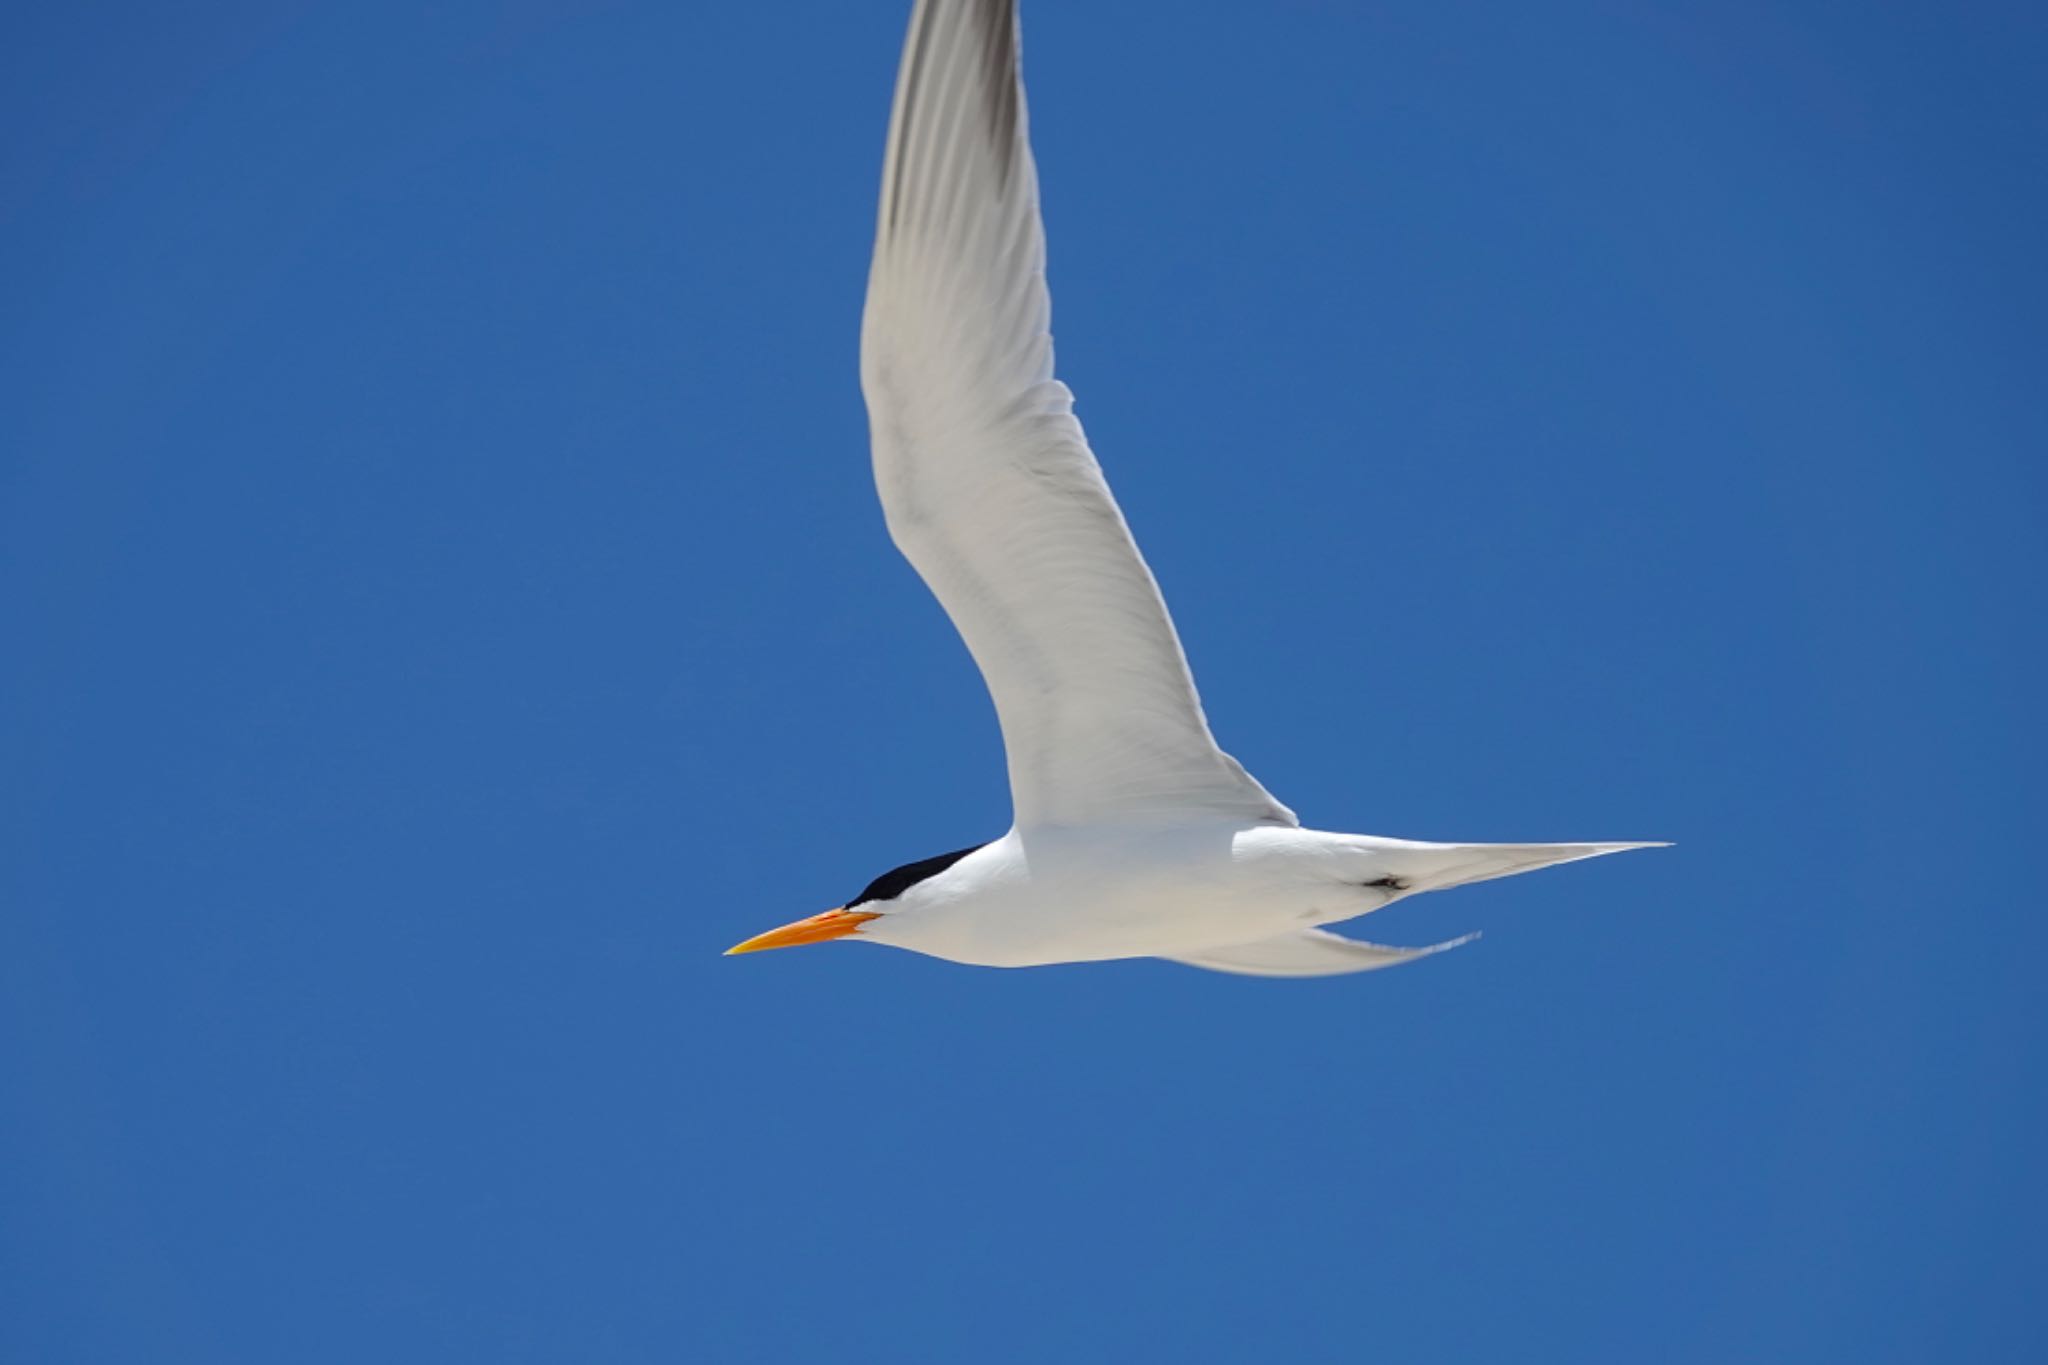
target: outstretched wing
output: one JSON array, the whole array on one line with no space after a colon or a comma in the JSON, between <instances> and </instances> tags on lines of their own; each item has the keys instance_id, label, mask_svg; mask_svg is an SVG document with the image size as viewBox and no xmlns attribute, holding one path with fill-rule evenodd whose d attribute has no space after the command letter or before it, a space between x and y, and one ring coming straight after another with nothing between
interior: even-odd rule
<instances>
[{"instance_id":1,"label":"outstretched wing","mask_svg":"<svg viewBox=\"0 0 2048 1365\"><path fill-rule=\"evenodd\" d=\"M1015 0L918 0L896 88L863 330L862 379L870 416L876 478L892 538L941 602L973 654L996 704L1006 746L1016 819L1020 826L1185 819L1195 814L1294 825L1295 817L1214 743L1166 607L1072 413L1072 393L1054 377L1044 245L1019 67Z\"/></svg>"},{"instance_id":2,"label":"outstretched wing","mask_svg":"<svg viewBox=\"0 0 2048 1365\"><path fill-rule=\"evenodd\" d=\"M1165 960L1221 972L1270 977L1317 977L1377 970L1458 947L1478 937L1476 933L1426 947L1411 949L1390 947L1350 939L1318 929L1308 929L1270 939L1191 955L1171 957Z\"/></svg>"}]
</instances>

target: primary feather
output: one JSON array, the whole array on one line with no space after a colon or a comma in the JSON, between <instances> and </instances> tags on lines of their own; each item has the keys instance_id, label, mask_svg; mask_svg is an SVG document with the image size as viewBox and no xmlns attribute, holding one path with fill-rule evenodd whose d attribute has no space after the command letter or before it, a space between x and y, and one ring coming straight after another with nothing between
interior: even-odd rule
<instances>
[{"instance_id":1,"label":"primary feather","mask_svg":"<svg viewBox=\"0 0 2048 1365\"><path fill-rule=\"evenodd\" d=\"M1005 741L1016 820L1020 826L1167 820L1201 814L1293 825L1295 817L1214 743L1169 614L1072 411L1072 393L1054 375L1043 234L1019 68L1016 16L1011 0L920 0L911 22L892 117L862 338L862 382L870 413L875 473L891 536L940 601L972 652L996 704Z\"/></svg>"}]
</instances>

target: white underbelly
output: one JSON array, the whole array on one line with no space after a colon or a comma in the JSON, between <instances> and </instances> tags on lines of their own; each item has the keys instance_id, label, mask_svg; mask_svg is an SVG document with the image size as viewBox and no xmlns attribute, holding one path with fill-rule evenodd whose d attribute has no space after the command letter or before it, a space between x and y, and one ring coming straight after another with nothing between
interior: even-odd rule
<instances>
[{"instance_id":1,"label":"white underbelly","mask_svg":"<svg viewBox=\"0 0 2048 1365\"><path fill-rule=\"evenodd\" d=\"M1350 918L1375 907L1377 898L1349 883L1331 861L1327 835L1296 829L1260 828L1156 832L1134 835L1035 835L991 847L992 857L973 888L956 903L869 926L875 939L954 961L987 966L1019 966L1149 956L1173 956L1255 941L1307 926Z\"/></svg>"}]
</instances>

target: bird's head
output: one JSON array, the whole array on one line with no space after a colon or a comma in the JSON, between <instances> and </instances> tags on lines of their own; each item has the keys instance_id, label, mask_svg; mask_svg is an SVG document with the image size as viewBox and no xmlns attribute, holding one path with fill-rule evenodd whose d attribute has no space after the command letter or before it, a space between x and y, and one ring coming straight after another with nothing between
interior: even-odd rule
<instances>
[{"instance_id":1,"label":"bird's head","mask_svg":"<svg viewBox=\"0 0 2048 1365\"><path fill-rule=\"evenodd\" d=\"M842 906L779 927L746 940L727 950L728 955L823 942L859 934L862 926L895 911L905 894L940 874L984 845L976 845L897 867L870 882L861 893Z\"/></svg>"}]
</instances>

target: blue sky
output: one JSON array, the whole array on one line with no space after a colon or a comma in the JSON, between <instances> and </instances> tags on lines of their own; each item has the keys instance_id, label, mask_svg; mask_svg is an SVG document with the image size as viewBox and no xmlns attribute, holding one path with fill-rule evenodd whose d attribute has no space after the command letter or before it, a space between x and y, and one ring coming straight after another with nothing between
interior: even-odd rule
<instances>
[{"instance_id":1,"label":"blue sky","mask_svg":"<svg viewBox=\"0 0 2048 1365\"><path fill-rule=\"evenodd\" d=\"M0 1357L39 1362L676 1361L2033 1361L2043 1357L2043 820L2044 356L2038 5L1027 2L1025 37L1064 377L1179 620L1220 739L1315 826L1447 839L1675 838L1679 847L1420 899L1358 927L1397 943L1485 930L1477 947L1374 977L1274 984L1142 962L1000 974L846 945L725 960L731 941L840 901L888 866L999 834L1009 817L994 721L964 649L884 536L867 471L854 346L903 3L14 6L0 47L0 639Z\"/></svg>"}]
</instances>

